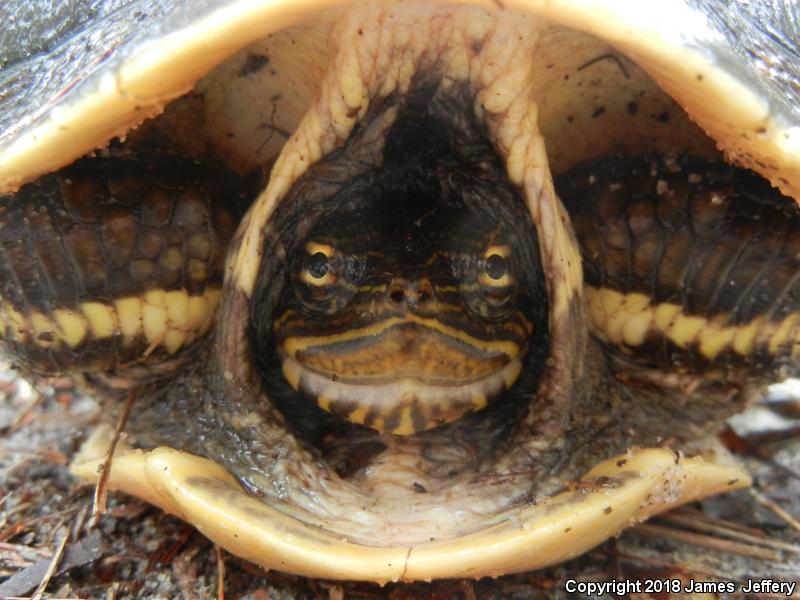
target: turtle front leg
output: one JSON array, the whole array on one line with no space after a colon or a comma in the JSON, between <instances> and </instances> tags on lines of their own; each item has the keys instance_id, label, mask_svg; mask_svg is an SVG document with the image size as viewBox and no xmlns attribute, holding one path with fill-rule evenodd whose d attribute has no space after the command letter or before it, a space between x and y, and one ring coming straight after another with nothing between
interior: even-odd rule
<instances>
[{"instance_id":1,"label":"turtle front leg","mask_svg":"<svg viewBox=\"0 0 800 600\"><path fill-rule=\"evenodd\" d=\"M558 191L569 210L581 249L585 274L585 297L591 331L602 347L609 369L634 401L661 404L658 408L691 423L719 422L745 405L769 383L796 374L800 316L800 217L796 204L753 173L703 159L683 157L676 159L607 159L579 167L560 179ZM656 408L642 405L648 413Z\"/></svg>"},{"instance_id":2,"label":"turtle front leg","mask_svg":"<svg viewBox=\"0 0 800 600\"><path fill-rule=\"evenodd\" d=\"M0 252L0 331L4 348L16 364L43 375L70 372L103 372L150 377L170 370L177 357L210 329L221 290L225 250L239 219L243 204L241 183L236 177L194 162L170 156L159 162L130 158L89 158L23 187L17 194L0 197Z\"/></svg>"}]
</instances>

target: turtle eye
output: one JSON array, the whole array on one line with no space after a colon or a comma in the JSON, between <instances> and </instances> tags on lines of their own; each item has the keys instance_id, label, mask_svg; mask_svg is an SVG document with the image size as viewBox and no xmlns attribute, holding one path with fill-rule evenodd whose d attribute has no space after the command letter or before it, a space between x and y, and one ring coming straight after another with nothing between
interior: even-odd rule
<instances>
[{"instance_id":1,"label":"turtle eye","mask_svg":"<svg viewBox=\"0 0 800 600\"><path fill-rule=\"evenodd\" d=\"M363 270L362 260L357 256L346 255L331 244L319 241L310 241L302 247L292 272L295 294L310 315L318 314L331 315L343 309L348 304L355 292Z\"/></svg>"},{"instance_id":2,"label":"turtle eye","mask_svg":"<svg viewBox=\"0 0 800 600\"><path fill-rule=\"evenodd\" d=\"M328 260L328 256L322 252L318 252L310 257L308 264L306 268L307 272L313 280L321 280L330 272L330 264Z\"/></svg>"},{"instance_id":3,"label":"turtle eye","mask_svg":"<svg viewBox=\"0 0 800 600\"><path fill-rule=\"evenodd\" d=\"M495 292L503 289L509 289L513 282L513 278L510 271L510 258L511 250L509 246L505 245L492 245L485 251L482 261L481 269L479 273L479 283L489 288L495 288Z\"/></svg>"},{"instance_id":4,"label":"turtle eye","mask_svg":"<svg viewBox=\"0 0 800 600\"><path fill-rule=\"evenodd\" d=\"M504 256L496 253L488 256L485 261L485 267L486 273L491 280L499 280L507 273L507 262Z\"/></svg>"},{"instance_id":5,"label":"turtle eye","mask_svg":"<svg viewBox=\"0 0 800 600\"><path fill-rule=\"evenodd\" d=\"M491 321L499 321L509 318L516 308L517 279L514 275L514 259L510 244L491 244L484 252L473 255L470 259L454 262L453 271L456 279L460 281L461 292L471 313Z\"/></svg>"},{"instance_id":6,"label":"turtle eye","mask_svg":"<svg viewBox=\"0 0 800 600\"><path fill-rule=\"evenodd\" d=\"M336 251L332 246L316 242L309 242L305 248L305 257L300 275L300 279L306 284L317 287L328 286L336 283L337 277L334 267L334 263L336 259Z\"/></svg>"}]
</instances>

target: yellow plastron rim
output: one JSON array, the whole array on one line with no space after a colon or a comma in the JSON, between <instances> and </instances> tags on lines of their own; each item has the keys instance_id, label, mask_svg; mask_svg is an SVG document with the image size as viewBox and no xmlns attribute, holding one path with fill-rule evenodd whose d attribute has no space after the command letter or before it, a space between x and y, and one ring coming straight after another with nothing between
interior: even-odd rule
<instances>
[{"instance_id":1,"label":"yellow plastron rim","mask_svg":"<svg viewBox=\"0 0 800 600\"><path fill-rule=\"evenodd\" d=\"M333 536L247 494L226 470L209 460L169 448L141 451L119 444L110 473L109 488L131 493L195 525L204 535L233 553L266 568L323 578L365 580L378 582L422 580L446 577L485 577L539 568L577 556L633 524L675 506L724 491L748 487L751 478L738 468L715 464L699 458L683 458L668 449L639 449L602 461L580 479L585 484L542 500L537 504L518 507L492 517L484 529L461 537L411 546L371 547ZM70 468L74 475L95 482L111 436L111 429L103 425L91 436Z\"/></svg>"}]
</instances>

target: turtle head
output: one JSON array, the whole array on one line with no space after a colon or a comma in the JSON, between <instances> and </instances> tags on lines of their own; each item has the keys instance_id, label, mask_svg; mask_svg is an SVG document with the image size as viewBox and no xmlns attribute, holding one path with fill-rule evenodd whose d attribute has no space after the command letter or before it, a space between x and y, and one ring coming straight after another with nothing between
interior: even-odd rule
<instances>
[{"instance_id":1,"label":"turtle head","mask_svg":"<svg viewBox=\"0 0 800 600\"><path fill-rule=\"evenodd\" d=\"M254 347L269 396L294 413L299 410L286 404L310 402L341 418L383 432L407 435L459 419L501 399L526 369L525 392L515 390L516 398L532 393L547 351L547 301L535 229L520 194L508 183L499 159L480 134L479 124L471 119L459 125L448 116L464 112L452 103L428 102L432 95L417 91L414 100L387 104L366 117L359 127L364 132L388 110L397 111L395 122L386 130L380 147L372 140L374 156L367 165L353 158L366 152L363 133L355 132L343 148L311 167L271 222L287 259L281 265L264 261L257 293L251 303ZM308 428L313 412L304 410L303 427ZM323 189L337 173L336 190ZM274 308L275 286L285 286ZM475 141L459 148L458 138Z\"/></svg>"}]
</instances>

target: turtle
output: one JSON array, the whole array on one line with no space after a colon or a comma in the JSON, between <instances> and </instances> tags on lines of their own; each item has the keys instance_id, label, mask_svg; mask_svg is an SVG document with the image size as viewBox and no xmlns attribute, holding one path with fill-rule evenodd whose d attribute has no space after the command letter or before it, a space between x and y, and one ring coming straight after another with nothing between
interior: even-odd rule
<instances>
[{"instance_id":1,"label":"turtle","mask_svg":"<svg viewBox=\"0 0 800 600\"><path fill-rule=\"evenodd\" d=\"M800 163L797 8L790 2L730 3L691 0L653 3L570 0L303 2L69 3L55 12L9 3L3 33L0 156L3 349L18 367L34 375L69 373L114 413L131 398L126 438L116 446L107 484L176 514L228 551L267 568L314 577L381 582L492 576L544 567L580 555L626 527L674 506L749 485L749 477L713 440L713 432L762 393L766 384L797 372ZM75 476L95 481L113 435L100 426L71 464Z\"/></svg>"}]
</instances>

